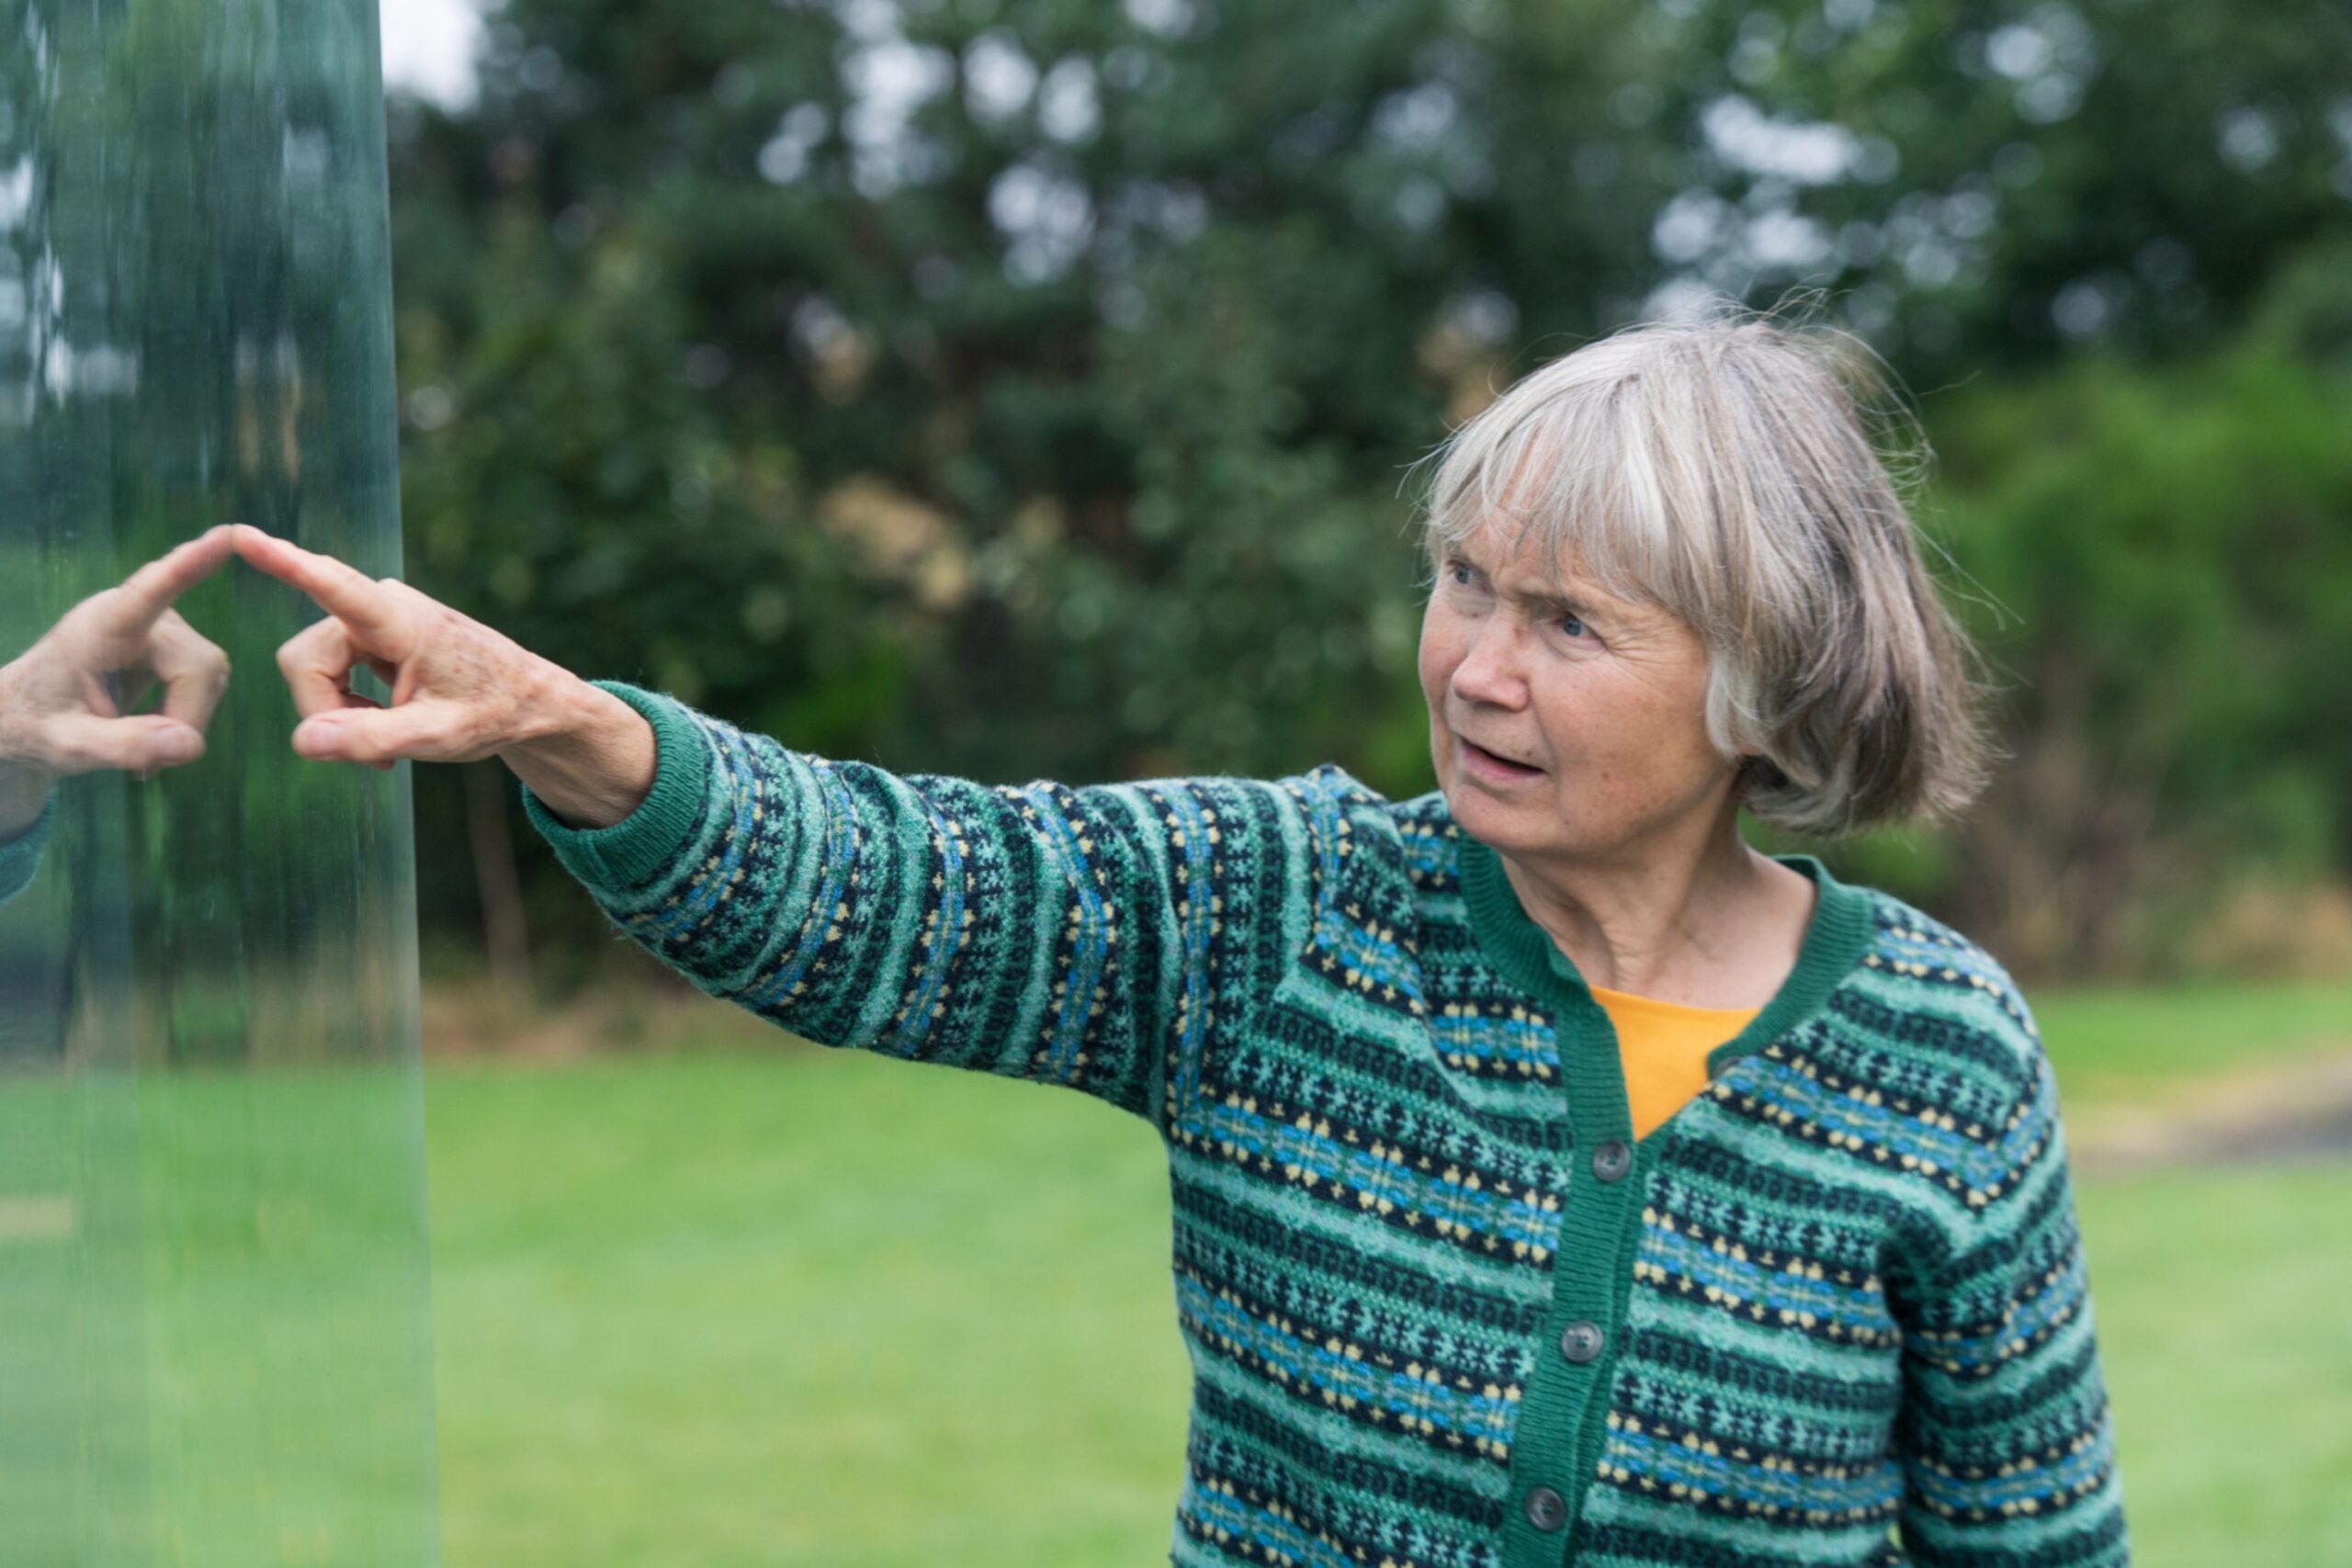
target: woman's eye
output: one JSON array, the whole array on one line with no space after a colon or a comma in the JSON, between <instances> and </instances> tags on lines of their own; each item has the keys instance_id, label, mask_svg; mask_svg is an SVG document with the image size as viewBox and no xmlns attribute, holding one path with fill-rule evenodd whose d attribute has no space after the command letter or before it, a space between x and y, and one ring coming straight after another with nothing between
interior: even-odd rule
<instances>
[{"instance_id":1,"label":"woman's eye","mask_svg":"<svg viewBox=\"0 0 2352 1568\"><path fill-rule=\"evenodd\" d=\"M1579 637L1587 635L1587 628L1580 619L1573 615L1565 615L1560 617L1557 623L1572 637Z\"/></svg>"}]
</instances>

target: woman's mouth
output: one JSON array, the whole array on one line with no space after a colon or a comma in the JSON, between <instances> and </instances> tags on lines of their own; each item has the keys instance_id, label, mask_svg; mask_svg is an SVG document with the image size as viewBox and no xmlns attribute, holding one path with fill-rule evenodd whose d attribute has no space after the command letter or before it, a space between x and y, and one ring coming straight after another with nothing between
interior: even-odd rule
<instances>
[{"instance_id":1,"label":"woman's mouth","mask_svg":"<svg viewBox=\"0 0 2352 1568\"><path fill-rule=\"evenodd\" d=\"M1510 784L1522 782L1541 775L1543 770L1504 759L1458 736L1465 770L1484 781L1500 784Z\"/></svg>"}]
</instances>

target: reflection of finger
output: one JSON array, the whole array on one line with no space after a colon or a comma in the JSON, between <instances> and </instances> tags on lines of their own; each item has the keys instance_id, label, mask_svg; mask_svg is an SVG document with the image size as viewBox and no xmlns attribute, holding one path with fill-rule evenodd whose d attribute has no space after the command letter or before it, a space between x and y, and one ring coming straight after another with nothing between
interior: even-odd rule
<instances>
[{"instance_id":1,"label":"reflection of finger","mask_svg":"<svg viewBox=\"0 0 2352 1568\"><path fill-rule=\"evenodd\" d=\"M189 761L201 755L205 745L199 733L183 725L153 715L109 719L88 715L58 715L48 727L49 765L63 773L80 773L107 769L143 772Z\"/></svg>"},{"instance_id":2,"label":"reflection of finger","mask_svg":"<svg viewBox=\"0 0 2352 1568\"><path fill-rule=\"evenodd\" d=\"M229 661L220 648L205 638L175 612L166 612L159 620L151 641L153 668L167 685L160 714L200 732L205 729L225 690L231 671Z\"/></svg>"},{"instance_id":3,"label":"reflection of finger","mask_svg":"<svg viewBox=\"0 0 2352 1568\"><path fill-rule=\"evenodd\" d=\"M378 582L340 560L307 550L247 525L233 525L233 543L236 553L252 565L305 592L345 626L368 649L396 660L406 658L407 618L398 602Z\"/></svg>"},{"instance_id":4,"label":"reflection of finger","mask_svg":"<svg viewBox=\"0 0 2352 1568\"><path fill-rule=\"evenodd\" d=\"M103 634L119 637L134 636L145 630L183 592L222 565L233 551L233 537L226 525L214 527L136 570L107 603L107 613L99 627Z\"/></svg>"},{"instance_id":5,"label":"reflection of finger","mask_svg":"<svg viewBox=\"0 0 2352 1568\"><path fill-rule=\"evenodd\" d=\"M94 713L105 717L115 717L119 710L108 682L87 670L76 667L71 673L82 705Z\"/></svg>"}]
</instances>

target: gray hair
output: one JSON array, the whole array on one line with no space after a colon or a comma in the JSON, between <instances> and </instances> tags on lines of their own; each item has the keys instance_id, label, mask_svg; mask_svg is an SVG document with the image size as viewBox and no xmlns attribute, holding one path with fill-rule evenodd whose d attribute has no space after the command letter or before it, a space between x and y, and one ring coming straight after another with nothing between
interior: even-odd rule
<instances>
[{"instance_id":1,"label":"gray hair","mask_svg":"<svg viewBox=\"0 0 2352 1568\"><path fill-rule=\"evenodd\" d=\"M1661 608L1694 629L1710 652L1704 720L1711 742L1738 770L1735 789L1758 819L1800 834L1828 837L1876 825L1954 817L1984 789L1995 754L1974 649L1929 577L1896 476L1878 454L1865 416L1917 432L1893 407L1868 345L1840 329L1787 327L1724 301L1695 319L1636 324L1595 340L1530 372L1447 438L1419 518L1431 568L1488 520L1510 520L1501 538L1515 551L1532 539L1558 579L1579 574L1623 601ZM1927 463L1924 436L1893 460L1908 479Z\"/></svg>"}]
</instances>

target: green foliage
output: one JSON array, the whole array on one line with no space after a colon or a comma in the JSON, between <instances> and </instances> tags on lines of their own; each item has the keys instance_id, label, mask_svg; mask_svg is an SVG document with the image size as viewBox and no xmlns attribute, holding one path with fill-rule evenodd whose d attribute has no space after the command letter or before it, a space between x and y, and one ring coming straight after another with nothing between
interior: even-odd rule
<instances>
[{"instance_id":1,"label":"green foliage","mask_svg":"<svg viewBox=\"0 0 2352 1568\"><path fill-rule=\"evenodd\" d=\"M1289 772L1334 759L1396 795L1429 788L1426 723L1412 669L1420 591L1405 473L1504 381L1696 280L1759 302L1811 284L1922 393L1955 555L2025 622L1984 629L2024 697L2011 739L2048 764L2007 805L2022 836L1914 831L1834 847L1841 867L1970 919L2028 965L2108 967L2153 942L2123 913L2158 861L2188 886L2217 854L2308 863L2342 852L2345 780L2339 707L2312 680L2337 654L2343 394L2316 367L2346 356L2341 93L2320 62L2346 23L2325 0L2235 23L2212 6L1756 4L1724 9L1622 0L1111 6L1005 0L777 7L762 1L507 0L491 25L479 102L461 115L396 104L392 139L408 514L416 581L580 672L640 679L808 750L992 780ZM424 782L427 825L456 818L454 787ZM2099 762L2132 775L2103 813ZM427 881L427 910L454 914L463 896Z\"/></svg>"},{"instance_id":2,"label":"green foliage","mask_svg":"<svg viewBox=\"0 0 2352 1568\"><path fill-rule=\"evenodd\" d=\"M2352 656L2352 387L2261 351L2240 351L2175 369L2127 372L2103 361L2081 360L2034 385L1988 390L1946 423L1945 450L1987 480L1952 499L1963 562L2024 624L1985 626L1985 639L2014 666L2039 673L2046 700L2079 701L2077 722L2094 748L2156 750L2175 774L2169 798L2178 809L2223 809L2248 786L2250 767L2341 781L2352 761L2352 696L2336 678ZM2324 859L2331 846L2290 837L2269 849ZM2063 677L2082 693L2049 691Z\"/></svg>"},{"instance_id":3,"label":"green foliage","mask_svg":"<svg viewBox=\"0 0 2352 1568\"><path fill-rule=\"evenodd\" d=\"M2352 835L2352 696L2341 680L2352 646L2352 381L2283 351L2272 335L2252 333L2220 351L2176 365L2148 366L2081 356L2039 376L1977 384L1952 394L1932 418L1947 480L1938 491L1954 556L1973 584L1961 591L1976 634L2008 682L2007 736L2017 755L1964 834L1982 905L2028 903L2035 915L2016 935L2030 958L2067 967L2100 967L2162 934L2123 925L2127 909L2149 920L2190 919L2232 866L2257 865L2302 879L2342 874Z\"/></svg>"},{"instance_id":4,"label":"green foliage","mask_svg":"<svg viewBox=\"0 0 2352 1568\"><path fill-rule=\"evenodd\" d=\"M1854 290L1853 312L1923 386L2043 360L2072 346L2108 344L2156 357L2214 346L2244 320L2286 255L2346 230L2352 171L2343 61L2352 57L2352 13L2335 0L2275 0L2256 9L2126 0L1913 0L1901 4L1767 0L1731 6L1671 6L1692 16L1691 67L1680 88L1730 124L1756 118L1787 130L1840 128L1854 139L1843 172L1824 179L1782 140L1724 143L1704 188L1719 206L1693 198L1690 268L1738 290L1758 271ZM1813 222L1813 241L1758 245L1754 216L1780 209ZM1747 107L1726 115L1724 95Z\"/></svg>"}]
</instances>

